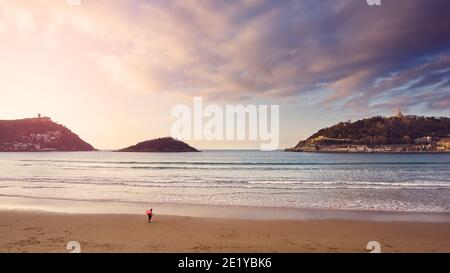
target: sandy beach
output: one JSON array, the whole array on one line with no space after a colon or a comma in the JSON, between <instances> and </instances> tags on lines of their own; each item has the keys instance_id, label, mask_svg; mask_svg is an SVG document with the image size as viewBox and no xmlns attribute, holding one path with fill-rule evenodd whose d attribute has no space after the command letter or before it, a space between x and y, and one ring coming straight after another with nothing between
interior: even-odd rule
<instances>
[{"instance_id":1,"label":"sandy beach","mask_svg":"<svg viewBox=\"0 0 450 273\"><path fill-rule=\"evenodd\" d=\"M391 222L356 220L321 219L313 220L255 220L156 215L151 223L147 223L145 215L109 214L66 214L42 212L0 211L0 252L68 252L65 245L70 241L78 241L81 245L81 252L361 252L368 252L365 248L368 241L380 241L382 252L450 252L450 223L412 222Z\"/></svg>"}]
</instances>

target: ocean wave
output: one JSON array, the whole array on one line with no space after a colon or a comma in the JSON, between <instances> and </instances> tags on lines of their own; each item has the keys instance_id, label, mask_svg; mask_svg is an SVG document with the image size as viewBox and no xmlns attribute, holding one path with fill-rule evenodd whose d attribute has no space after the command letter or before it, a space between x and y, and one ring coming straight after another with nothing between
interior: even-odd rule
<instances>
[{"instance_id":1,"label":"ocean wave","mask_svg":"<svg viewBox=\"0 0 450 273\"><path fill-rule=\"evenodd\" d=\"M360 189L372 189L376 190L387 189L429 189L433 190L438 189L450 189L450 182L434 181L387 182L375 182L363 181L355 182L333 181L315 181L305 182L292 180L290 181L279 181L225 180L193 181L174 180L170 181L152 181L120 180L110 179L94 180L69 178L59 179L50 178L42 179L31 178L27 179L15 179L0 179L0 187L9 187L13 186L24 188L60 188L73 188L69 185L76 187L77 185L98 186L111 186L149 188L177 188L181 189L186 188L219 189L252 189L275 190L337 190ZM57 185L68 185L64 187ZM50 184L44 187L43 184ZM8 183L13 183L13 185L8 185Z\"/></svg>"},{"instance_id":2,"label":"ocean wave","mask_svg":"<svg viewBox=\"0 0 450 273\"><path fill-rule=\"evenodd\" d=\"M364 165L450 165L450 161L423 161L387 162L383 161L375 162L221 162L199 161L103 161L81 160L35 160L37 159L30 160L22 159L16 161L35 162L67 163L91 163L127 165L135 165L139 164L146 165L229 165L233 166L240 165L248 165L252 166L257 165L293 166L314 165L332 166L337 165L353 165L357 166Z\"/></svg>"},{"instance_id":3,"label":"ocean wave","mask_svg":"<svg viewBox=\"0 0 450 273\"><path fill-rule=\"evenodd\" d=\"M363 201L359 200L339 200L335 199L331 200L319 200L316 202L307 201L295 202L286 202L274 203L270 200L257 201L253 200L249 202L242 203L241 198L232 200L226 199L218 199L212 200L209 198L205 200L201 195L197 196L187 195L173 195L177 197L169 202L166 200L161 199L149 201L150 200L137 200L130 198L122 197L110 198L106 197L88 198L77 196L64 197L47 195L25 194L6 194L0 193L0 197L24 198L38 200L73 201L100 203L109 202L127 204L141 204L145 207L149 202L157 204L201 205L205 205L233 207L234 206L244 207L248 206L262 208L289 208L312 209L326 209L341 210L364 211L404 212L420 212L450 213L450 208L448 204L443 204L429 203L424 201L420 202L413 202L405 200L400 201L392 200ZM257 192L254 194L261 194L261 197L270 196L268 193L261 193ZM241 194L247 194L246 191L233 194L239 196ZM443 215L445 221L448 221L448 216ZM227 195L233 195L232 193Z\"/></svg>"}]
</instances>

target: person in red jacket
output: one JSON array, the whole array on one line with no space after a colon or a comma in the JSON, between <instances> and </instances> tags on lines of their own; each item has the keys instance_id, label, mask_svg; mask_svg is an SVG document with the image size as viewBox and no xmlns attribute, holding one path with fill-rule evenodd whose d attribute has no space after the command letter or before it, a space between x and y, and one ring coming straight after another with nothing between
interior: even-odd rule
<instances>
[{"instance_id":1,"label":"person in red jacket","mask_svg":"<svg viewBox=\"0 0 450 273\"><path fill-rule=\"evenodd\" d=\"M147 209L146 213L148 217L148 222L150 223L151 222L152 214L153 214L152 209L148 210Z\"/></svg>"}]
</instances>

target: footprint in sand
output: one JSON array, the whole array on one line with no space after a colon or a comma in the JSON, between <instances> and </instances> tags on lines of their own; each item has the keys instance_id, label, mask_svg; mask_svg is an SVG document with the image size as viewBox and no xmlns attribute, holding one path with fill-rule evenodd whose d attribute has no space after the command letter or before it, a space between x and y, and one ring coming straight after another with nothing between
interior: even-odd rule
<instances>
[{"instance_id":1,"label":"footprint in sand","mask_svg":"<svg viewBox=\"0 0 450 273\"><path fill-rule=\"evenodd\" d=\"M205 251L210 249L210 247L202 244L199 245L192 248L194 250Z\"/></svg>"},{"instance_id":2,"label":"footprint in sand","mask_svg":"<svg viewBox=\"0 0 450 273\"><path fill-rule=\"evenodd\" d=\"M42 231L42 228L38 227L29 227L22 229L25 231L33 230Z\"/></svg>"}]
</instances>

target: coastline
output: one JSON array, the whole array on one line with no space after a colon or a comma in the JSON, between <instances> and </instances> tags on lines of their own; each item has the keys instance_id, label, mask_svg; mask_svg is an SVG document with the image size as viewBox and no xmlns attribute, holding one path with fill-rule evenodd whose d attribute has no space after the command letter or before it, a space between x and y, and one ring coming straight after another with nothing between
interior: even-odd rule
<instances>
[{"instance_id":1,"label":"coastline","mask_svg":"<svg viewBox=\"0 0 450 273\"><path fill-rule=\"evenodd\" d=\"M267 207L245 206L229 206L213 205L166 203L140 203L134 202L100 201L69 200L23 197L12 197L0 196L0 212L5 211L48 213L71 214L81 214L90 215L94 214L111 215L123 214L124 215L143 215L146 209L153 208L157 214L169 216L227 219L268 220L348 220L408 222L419 222L450 223L450 212L403 211L361 210L339 209L311 208Z\"/></svg>"},{"instance_id":2,"label":"coastline","mask_svg":"<svg viewBox=\"0 0 450 273\"><path fill-rule=\"evenodd\" d=\"M345 153L354 154L450 154L450 150L442 151L360 151L348 150L344 151L340 150L310 150L298 148L292 147L294 148L287 148L283 150L284 152L303 153L315 153L336 154L347 154Z\"/></svg>"},{"instance_id":3,"label":"coastline","mask_svg":"<svg viewBox=\"0 0 450 273\"><path fill-rule=\"evenodd\" d=\"M67 253L66 245L72 241L79 242L82 253L99 252L145 252L149 253L160 252L177 252L181 253L192 252L209 253L232 252L236 253L279 252L301 253L308 252L340 252L367 253L366 245L370 241L380 242L381 252L450 252L450 223L396 222L381 222L361 220L340 220L336 219L320 220L254 220L155 215L150 224L144 215L114 214L69 214L38 212L0 211L0 252L53 252Z\"/></svg>"},{"instance_id":4,"label":"coastline","mask_svg":"<svg viewBox=\"0 0 450 273\"><path fill-rule=\"evenodd\" d=\"M69 201L0 197L0 252L70 252L66 248L67 242L76 241L80 243L82 252L241 252L247 253L264 252L344 252L367 253L366 246L369 241L379 241L382 252L450 252L450 213L427 213L364 211L348 211L313 209L259 208L181 205L177 204L147 204L153 207L155 214L151 223L147 223L144 204L127 204L115 202L101 202ZM51 208L60 207L59 211Z\"/></svg>"}]
</instances>

